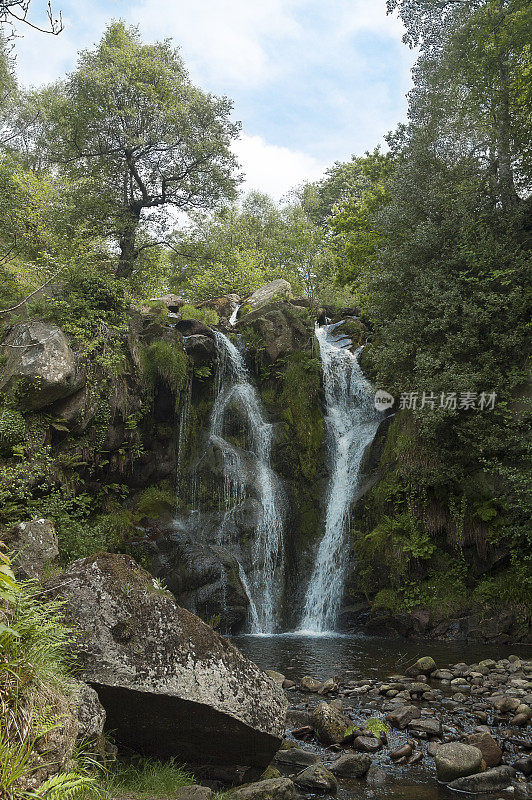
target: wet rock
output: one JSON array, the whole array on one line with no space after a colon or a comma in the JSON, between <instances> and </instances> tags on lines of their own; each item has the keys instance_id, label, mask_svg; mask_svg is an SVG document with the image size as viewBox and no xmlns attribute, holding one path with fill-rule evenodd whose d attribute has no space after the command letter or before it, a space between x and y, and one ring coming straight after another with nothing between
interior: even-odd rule
<instances>
[{"instance_id":1,"label":"wet rock","mask_svg":"<svg viewBox=\"0 0 532 800\"><path fill-rule=\"evenodd\" d=\"M340 712L330 706L327 703L323 702L317 706L312 715L313 724L319 739L323 744L328 745L339 743L343 740L347 731L350 726L350 720Z\"/></svg>"},{"instance_id":2,"label":"wet rock","mask_svg":"<svg viewBox=\"0 0 532 800\"><path fill-rule=\"evenodd\" d=\"M209 787L198 785L194 785L190 786L185 786L175 790L174 796L175 800L211 800L215 797L213 792Z\"/></svg>"},{"instance_id":3,"label":"wet rock","mask_svg":"<svg viewBox=\"0 0 532 800\"><path fill-rule=\"evenodd\" d=\"M413 748L410 744L406 744L396 749L390 753L390 758L395 761L403 758L407 759L411 756L413 752Z\"/></svg>"},{"instance_id":4,"label":"wet rock","mask_svg":"<svg viewBox=\"0 0 532 800\"><path fill-rule=\"evenodd\" d=\"M462 777L454 780L447 785L454 790L475 793L500 791L510 786L515 775L515 770L508 766L504 765L480 773Z\"/></svg>"},{"instance_id":5,"label":"wet rock","mask_svg":"<svg viewBox=\"0 0 532 800\"><path fill-rule=\"evenodd\" d=\"M515 769L521 772L527 777L532 776L532 755L527 755L529 756L524 756L514 761L513 766Z\"/></svg>"},{"instance_id":6,"label":"wet rock","mask_svg":"<svg viewBox=\"0 0 532 800\"><path fill-rule=\"evenodd\" d=\"M274 758L276 762L292 766L305 767L314 764L319 760L316 754L298 747L294 747L286 750L279 750Z\"/></svg>"},{"instance_id":7,"label":"wet rock","mask_svg":"<svg viewBox=\"0 0 532 800\"><path fill-rule=\"evenodd\" d=\"M283 777L282 776L281 772L276 768L271 765L269 765L260 777L261 781L266 780Z\"/></svg>"},{"instance_id":8,"label":"wet rock","mask_svg":"<svg viewBox=\"0 0 532 800\"><path fill-rule=\"evenodd\" d=\"M338 691L338 685L332 677L323 683L318 691L318 694L323 695L334 692Z\"/></svg>"},{"instance_id":9,"label":"wet rock","mask_svg":"<svg viewBox=\"0 0 532 800\"><path fill-rule=\"evenodd\" d=\"M294 783L305 791L316 793L336 793L337 789L337 781L334 775L326 768L321 764L317 764L308 767L294 778Z\"/></svg>"},{"instance_id":10,"label":"wet rock","mask_svg":"<svg viewBox=\"0 0 532 800\"><path fill-rule=\"evenodd\" d=\"M292 288L289 282L283 279L277 279L256 290L251 296L246 299L246 303L254 308L258 308L263 306L276 300L289 300L292 295Z\"/></svg>"},{"instance_id":11,"label":"wet rock","mask_svg":"<svg viewBox=\"0 0 532 800\"><path fill-rule=\"evenodd\" d=\"M481 751L484 760L488 768L499 766L502 758L502 750L489 732L481 732L468 735L466 738L466 743L475 746Z\"/></svg>"},{"instance_id":12,"label":"wet rock","mask_svg":"<svg viewBox=\"0 0 532 800\"><path fill-rule=\"evenodd\" d=\"M322 686L322 682L316 679L309 676L302 676L300 683L300 690L310 692L317 693Z\"/></svg>"},{"instance_id":13,"label":"wet rock","mask_svg":"<svg viewBox=\"0 0 532 800\"><path fill-rule=\"evenodd\" d=\"M514 726L522 727L526 726L529 721L528 715L522 713L518 713L510 720L510 724Z\"/></svg>"},{"instance_id":14,"label":"wet rock","mask_svg":"<svg viewBox=\"0 0 532 800\"><path fill-rule=\"evenodd\" d=\"M407 705L389 713L386 717L386 719L394 728L405 729L411 721L421 717L421 710L415 706L411 705Z\"/></svg>"},{"instance_id":15,"label":"wet rock","mask_svg":"<svg viewBox=\"0 0 532 800\"><path fill-rule=\"evenodd\" d=\"M286 714L286 727L289 729L298 728L312 724L312 716L309 712L296 709L289 709Z\"/></svg>"},{"instance_id":16,"label":"wet rock","mask_svg":"<svg viewBox=\"0 0 532 800\"><path fill-rule=\"evenodd\" d=\"M354 748L360 752L370 753L374 753L378 751L382 746L381 740L370 736L359 736L354 739Z\"/></svg>"},{"instance_id":17,"label":"wet rock","mask_svg":"<svg viewBox=\"0 0 532 800\"><path fill-rule=\"evenodd\" d=\"M59 555L57 537L52 520L38 519L29 522L20 523L10 530L4 537L5 544L13 554L12 559L16 575L24 579L43 580L51 564Z\"/></svg>"},{"instance_id":18,"label":"wet rock","mask_svg":"<svg viewBox=\"0 0 532 800\"><path fill-rule=\"evenodd\" d=\"M261 348L268 357L270 362L274 362L278 357L306 349L311 340L308 327L300 317L294 308L282 302L267 305L242 317L236 324L246 337L246 328L251 328L256 336L260 337L261 343ZM253 350L252 342L249 350Z\"/></svg>"},{"instance_id":19,"label":"wet rock","mask_svg":"<svg viewBox=\"0 0 532 800\"><path fill-rule=\"evenodd\" d=\"M115 554L99 554L74 562L62 575L45 584L50 595L64 597L66 617L82 631L76 645L81 677L95 688L107 714L107 725L116 732L117 743L158 758L176 757L193 764L198 757L213 764L266 767L282 741L286 704L284 693L254 664L201 620L178 606L170 593L158 591L151 576L128 556Z\"/></svg>"},{"instance_id":20,"label":"wet rock","mask_svg":"<svg viewBox=\"0 0 532 800\"><path fill-rule=\"evenodd\" d=\"M204 334L195 334L186 336L183 341L183 346L186 353L195 366L203 366L212 364L216 358L216 346L212 337Z\"/></svg>"},{"instance_id":21,"label":"wet rock","mask_svg":"<svg viewBox=\"0 0 532 800\"><path fill-rule=\"evenodd\" d=\"M362 778L368 771L372 764L370 756L366 753L347 753L340 756L331 766L331 772L338 777L343 778Z\"/></svg>"},{"instance_id":22,"label":"wet rock","mask_svg":"<svg viewBox=\"0 0 532 800\"><path fill-rule=\"evenodd\" d=\"M265 672L278 686L282 687L285 680L285 676L281 673L274 670L265 670Z\"/></svg>"},{"instance_id":23,"label":"wet rock","mask_svg":"<svg viewBox=\"0 0 532 800\"><path fill-rule=\"evenodd\" d=\"M33 411L41 409L60 399L68 397L76 392L84 382L83 374L78 370L75 356L64 333L55 325L34 321L25 321L15 325L5 340L3 351L7 354L7 359L0 382L0 394L12 395L16 391L17 401L26 408Z\"/></svg>"},{"instance_id":24,"label":"wet rock","mask_svg":"<svg viewBox=\"0 0 532 800\"><path fill-rule=\"evenodd\" d=\"M408 730L414 733L421 733L432 736L441 736L442 730L441 721L434 718L421 718L419 719L415 719L408 723Z\"/></svg>"},{"instance_id":25,"label":"wet rock","mask_svg":"<svg viewBox=\"0 0 532 800\"><path fill-rule=\"evenodd\" d=\"M366 778L368 785L381 786L385 784L387 780L387 773L385 769L373 763L368 772Z\"/></svg>"},{"instance_id":26,"label":"wet rock","mask_svg":"<svg viewBox=\"0 0 532 800\"><path fill-rule=\"evenodd\" d=\"M213 309L221 317L229 318L240 303L241 299L239 295L234 293L232 293L196 304L196 308L203 308L204 307Z\"/></svg>"},{"instance_id":27,"label":"wet rock","mask_svg":"<svg viewBox=\"0 0 532 800\"><path fill-rule=\"evenodd\" d=\"M453 780L480 772L482 768L482 753L478 748L470 745L457 742L443 743L434 755L438 779L445 782L453 781Z\"/></svg>"},{"instance_id":28,"label":"wet rock","mask_svg":"<svg viewBox=\"0 0 532 800\"><path fill-rule=\"evenodd\" d=\"M437 669L436 663L432 657L428 656L419 658L413 666L416 671L416 675L419 673L423 674L428 675Z\"/></svg>"},{"instance_id":29,"label":"wet rock","mask_svg":"<svg viewBox=\"0 0 532 800\"><path fill-rule=\"evenodd\" d=\"M214 331L207 325L199 320L189 319L188 320L182 319L175 322L175 328L185 337L200 335L214 339ZM186 340L184 344L186 348Z\"/></svg>"},{"instance_id":30,"label":"wet rock","mask_svg":"<svg viewBox=\"0 0 532 800\"><path fill-rule=\"evenodd\" d=\"M293 781L288 778L281 777L261 781L249 784L230 791L224 796L229 800L297 800L298 794Z\"/></svg>"},{"instance_id":31,"label":"wet rock","mask_svg":"<svg viewBox=\"0 0 532 800\"><path fill-rule=\"evenodd\" d=\"M507 713L516 710L520 704L520 702L517 698L506 695L495 695L490 698L490 701L494 708L501 713Z\"/></svg>"}]
</instances>

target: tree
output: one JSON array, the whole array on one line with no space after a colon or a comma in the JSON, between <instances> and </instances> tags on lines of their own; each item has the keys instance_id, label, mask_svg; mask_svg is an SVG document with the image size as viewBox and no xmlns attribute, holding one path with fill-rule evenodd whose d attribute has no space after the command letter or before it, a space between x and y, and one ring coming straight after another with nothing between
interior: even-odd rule
<instances>
[{"instance_id":1,"label":"tree","mask_svg":"<svg viewBox=\"0 0 532 800\"><path fill-rule=\"evenodd\" d=\"M97 212L115 237L120 251L117 277L127 277L132 274L138 254L151 244L145 240L139 245L137 241L141 224L164 237L169 227L168 210L212 209L233 195L238 179L233 176L237 161L229 146L240 129L230 118L232 104L226 97L218 98L203 92L191 83L179 54L167 41L148 45L142 43L137 29L118 22L110 24L96 50L81 52L76 71L63 83L57 85L52 99L45 103L47 120L46 140L51 162L76 179L83 178L90 187L91 202L96 201Z\"/></svg>"},{"instance_id":2,"label":"tree","mask_svg":"<svg viewBox=\"0 0 532 800\"><path fill-rule=\"evenodd\" d=\"M46 10L47 26L45 27L30 18L29 13L32 0L0 0L0 25L16 25L16 23L22 23L38 31L55 35L61 33L64 27L60 11L58 17L55 16L50 0L46 3Z\"/></svg>"},{"instance_id":3,"label":"tree","mask_svg":"<svg viewBox=\"0 0 532 800\"><path fill-rule=\"evenodd\" d=\"M496 181L500 203L506 208L519 204L519 191L530 191L531 186L525 163L530 163L530 142L532 135L531 95L527 92L526 69L530 69L530 42L532 38L532 7L528 0L388 0L388 12L397 10L407 28L405 40L409 45L420 47L420 56L415 71L415 87L411 97L410 116L414 123L428 122L439 129L441 141L446 137L455 142L455 150L468 151L482 158L489 164Z\"/></svg>"}]
</instances>

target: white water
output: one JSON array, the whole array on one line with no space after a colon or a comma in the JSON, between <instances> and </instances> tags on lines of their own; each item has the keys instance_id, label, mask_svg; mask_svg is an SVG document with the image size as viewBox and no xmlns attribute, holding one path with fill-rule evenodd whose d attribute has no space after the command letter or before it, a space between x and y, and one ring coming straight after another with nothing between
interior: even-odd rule
<instances>
[{"instance_id":1,"label":"white water","mask_svg":"<svg viewBox=\"0 0 532 800\"><path fill-rule=\"evenodd\" d=\"M333 630L341 603L349 554L350 513L358 485L361 461L366 447L373 439L382 416L375 409L371 387L364 377L358 359L362 347L353 354L345 347L346 340L334 336L334 325L325 325L316 329L322 367L326 402L326 425L328 444L330 475L324 534L318 549L306 596L300 631L315 634Z\"/></svg>"},{"instance_id":2,"label":"white water","mask_svg":"<svg viewBox=\"0 0 532 800\"><path fill-rule=\"evenodd\" d=\"M229 323L232 327L233 326L237 323L238 313L241 306L240 305L240 304L236 306L229 319Z\"/></svg>"},{"instance_id":3,"label":"white water","mask_svg":"<svg viewBox=\"0 0 532 800\"><path fill-rule=\"evenodd\" d=\"M229 508L221 528L221 540L226 520L232 515L234 508L245 496L245 467L240 452L223 437L224 419L236 410L248 427L249 451L253 459L255 472L254 483L260 505L260 512L251 549L253 573L249 580L246 575L243 583L250 600L251 633L273 633L278 627L278 617L283 581L284 557L283 546L284 504L279 482L271 466L271 454L273 434L273 426L265 420L260 400L241 354L235 345L223 333L215 332L218 351L217 394L210 422L209 439L222 451L224 466L224 503Z\"/></svg>"}]
</instances>

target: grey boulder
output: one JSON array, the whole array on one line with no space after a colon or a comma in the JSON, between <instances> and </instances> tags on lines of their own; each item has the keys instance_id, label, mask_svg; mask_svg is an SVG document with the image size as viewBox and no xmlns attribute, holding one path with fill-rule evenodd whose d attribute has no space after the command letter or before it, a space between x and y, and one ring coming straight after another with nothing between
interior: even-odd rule
<instances>
[{"instance_id":1,"label":"grey boulder","mask_svg":"<svg viewBox=\"0 0 532 800\"><path fill-rule=\"evenodd\" d=\"M515 771L511 766L502 765L477 774L473 774L468 776L459 778L448 784L449 788L454 790L475 793L491 792L503 790L510 786L515 775Z\"/></svg>"},{"instance_id":2,"label":"grey boulder","mask_svg":"<svg viewBox=\"0 0 532 800\"><path fill-rule=\"evenodd\" d=\"M203 763L265 768L281 744L287 703L283 690L226 640L195 616L179 606L169 592L161 591L150 575L126 555L100 554L74 562L63 574L46 585L49 593L66 599L65 616L82 631L76 646L81 678L95 688L106 711L108 728L115 731L118 744L158 758L177 757L190 764Z\"/></svg>"},{"instance_id":3,"label":"grey boulder","mask_svg":"<svg viewBox=\"0 0 532 800\"><path fill-rule=\"evenodd\" d=\"M253 292L251 296L246 299L246 303L254 308L258 308L275 300L289 300L292 295L292 288L290 283L283 279L276 279Z\"/></svg>"},{"instance_id":4,"label":"grey boulder","mask_svg":"<svg viewBox=\"0 0 532 800\"><path fill-rule=\"evenodd\" d=\"M482 764L483 760L482 753L477 747L457 742L443 743L437 750L435 754L435 760L437 775L438 779L444 782L454 781L456 779L478 773L482 770Z\"/></svg>"},{"instance_id":5,"label":"grey boulder","mask_svg":"<svg viewBox=\"0 0 532 800\"><path fill-rule=\"evenodd\" d=\"M83 376L78 369L75 356L64 333L56 325L35 321L26 321L15 325L5 340L3 351L7 353L7 360L0 383L0 392L16 396L21 405L30 410L38 410L47 406L62 398L68 397L77 391L84 382Z\"/></svg>"},{"instance_id":6,"label":"grey boulder","mask_svg":"<svg viewBox=\"0 0 532 800\"><path fill-rule=\"evenodd\" d=\"M318 763L308 767L296 776L294 779L295 784L305 791L316 793L336 793L337 789L337 781L334 775L326 768L322 764Z\"/></svg>"},{"instance_id":7,"label":"grey boulder","mask_svg":"<svg viewBox=\"0 0 532 800\"><path fill-rule=\"evenodd\" d=\"M45 519L37 519L20 523L6 533L4 541L12 553L13 566L17 574L26 579L42 580L46 573L48 567L59 555L57 536L52 521Z\"/></svg>"},{"instance_id":8,"label":"grey boulder","mask_svg":"<svg viewBox=\"0 0 532 800\"><path fill-rule=\"evenodd\" d=\"M361 778L366 774L372 765L372 761L370 757L367 753L347 753L340 756L332 765L330 769L332 773L338 777L345 778Z\"/></svg>"},{"instance_id":9,"label":"grey boulder","mask_svg":"<svg viewBox=\"0 0 532 800\"><path fill-rule=\"evenodd\" d=\"M226 796L227 800L297 800L298 794L293 781L285 777L273 778L249 784L230 791Z\"/></svg>"}]
</instances>

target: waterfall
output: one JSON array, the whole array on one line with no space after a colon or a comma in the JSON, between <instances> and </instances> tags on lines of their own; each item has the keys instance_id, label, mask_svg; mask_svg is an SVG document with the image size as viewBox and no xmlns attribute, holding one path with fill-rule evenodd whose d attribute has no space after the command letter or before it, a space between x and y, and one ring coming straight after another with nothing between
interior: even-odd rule
<instances>
[{"instance_id":1,"label":"waterfall","mask_svg":"<svg viewBox=\"0 0 532 800\"><path fill-rule=\"evenodd\" d=\"M238 315L241 305L237 304L231 315L229 319L229 325L233 327L234 326L235 326L237 321Z\"/></svg>"},{"instance_id":2,"label":"waterfall","mask_svg":"<svg viewBox=\"0 0 532 800\"><path fill-rule=\"evenodd\" d=\"M234 344L223 333L215 332L218 360L216 383L216 397L210 421L209 440L222 452L224 477L224 498L227 509L225 516L228 520L235 507L245 496L246 471L244 460L251 456L254 468L253 483L261 507L251 549L252 574L250 579L241 571L245 578L243 583L250 599L251 633L273 633L278 627L278 617L283 581L284 557L283 546L284 504L280 483L271 466L273 426L265 419L260 399L254 386L242 355ZM224 438L224 421L236 409L248 427L248 451L241 451ZM220 535L222 541L226 519L223 520Z\"/></svg>"},{"instance_id":3,"label":"waterfall","mask_svg":"<svg viewBox=\"0 0 532 800\"><path fill-rule=\"evenodd\" d=\"M335 325L325 325L316 329L323 374L326 405L325 419L328 443L329 465L329 482L324 534L319 545L305 600L303 615L300 628L306 631L317 633L333 630L341 603L349 554L350 511L356 495L362 458L367 445L373 440L382 417L375 409L370 387L363 375L358 358L362 347L353 354L346 346L351 341L334 335Z\"/></svg>"}]
</instances>

